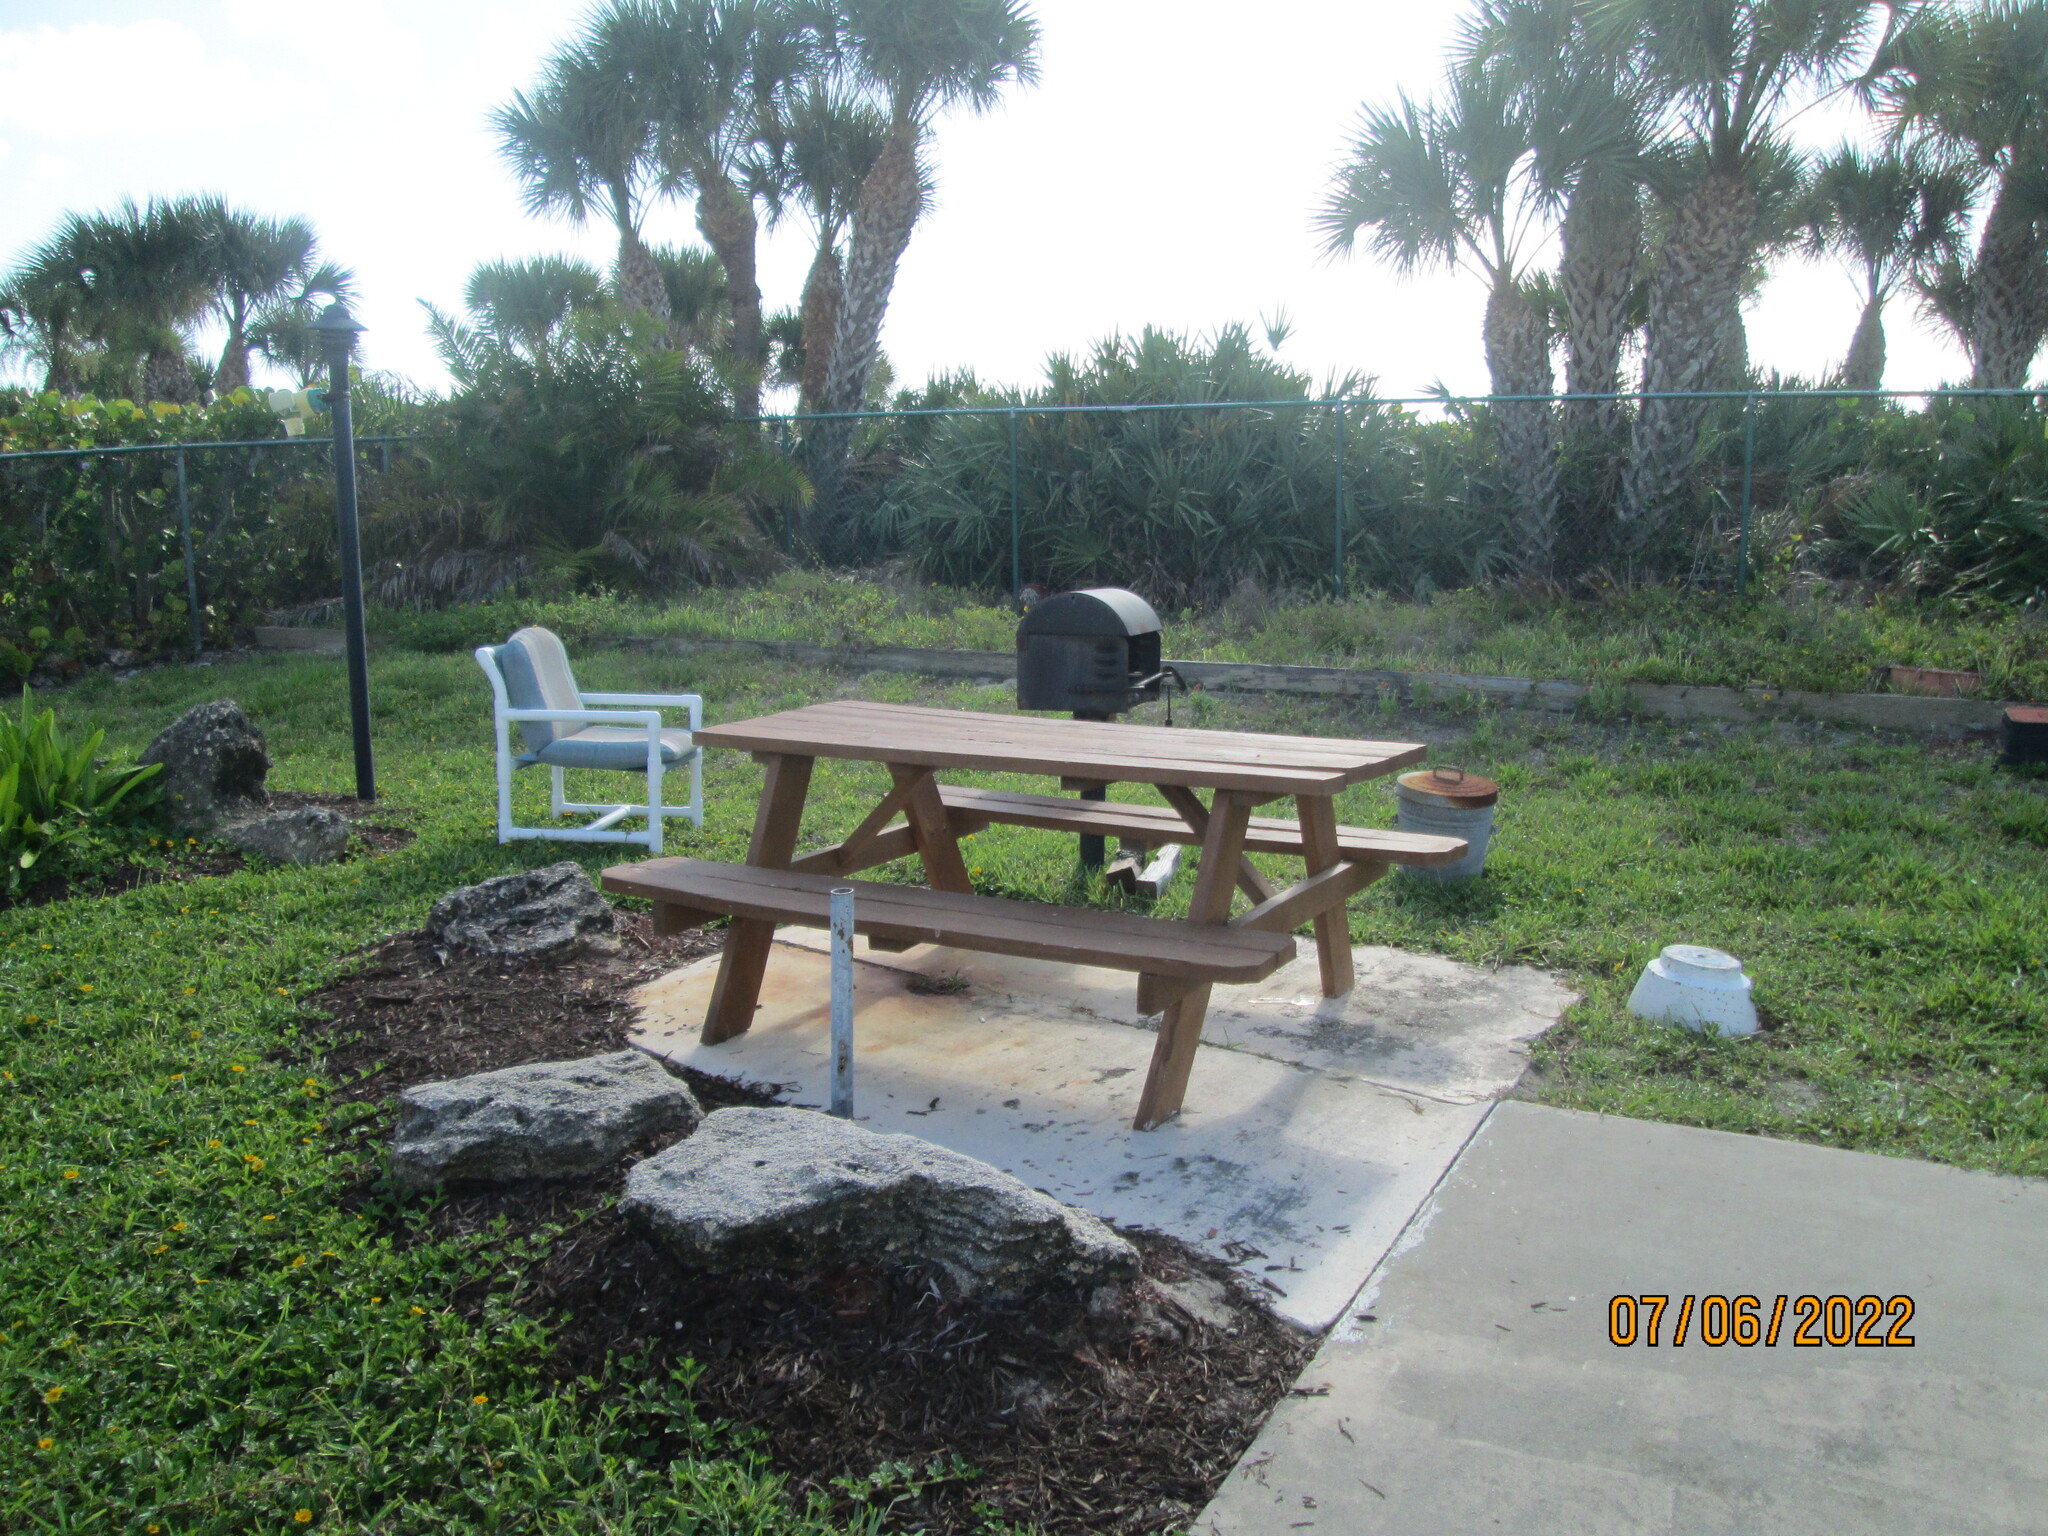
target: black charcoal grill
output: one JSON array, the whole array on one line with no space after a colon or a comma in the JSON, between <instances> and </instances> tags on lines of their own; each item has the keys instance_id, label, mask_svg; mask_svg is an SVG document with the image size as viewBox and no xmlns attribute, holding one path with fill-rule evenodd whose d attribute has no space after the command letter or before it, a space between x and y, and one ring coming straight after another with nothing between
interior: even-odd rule
<instances>
[{"instance_id":1,"label":"black charcoal grill","mask_svg":"<svg viewBox=\"0 0 2048 1536\"><path fill-rule=\"evenodd\" d=\"M1103 720L1161 696L1161 625L1150 604L1126 589L1100 588L1062 593L1042 599L1026 612L1017 631L1019 707L1028 710L1071 711L1077 718Z\"/></svg>"},{"instance_id":2,"label":"black charcoal grill","mask_svg":"<svg viewBox=\"0 0 2048 1536\"><path fill-rule=\"evenodd\" d=\"M1124 588L1097 588L1062 593L1041 599L1026 611L1017 631L1018 704L1022 710L1070 711L1076 719L1101 721L1160 697L1163 679L1160 622L1149 602ZM1085 835L1079 839L1082 866L1095 869L1105 862L1104 838ZM1081 789L1082 799L1105 800L1106 787L1092 786Z\"/></svg>"}]
</instances>

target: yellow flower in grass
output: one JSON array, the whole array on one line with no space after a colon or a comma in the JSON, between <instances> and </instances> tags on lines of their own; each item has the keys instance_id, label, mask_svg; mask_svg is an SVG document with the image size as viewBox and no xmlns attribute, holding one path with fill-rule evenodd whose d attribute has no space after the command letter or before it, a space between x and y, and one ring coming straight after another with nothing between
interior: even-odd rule
<instances>
[{"instance_id":1,"label":"yellow flower in grass","mask_svg":"<svg viewBox=\"0 0 2048 1536\"><path fill-rule=\"evenodd\" d=\"M248 1069L242 1064L233 1064L230 1069L232 1072L239 1073L244 1072Z\"/></svg>"},{"instance_id":2,"label":"yellow flower in grass","mask_svg":"<svg viewBox=\"0 0 2048 1536\"><path fill-rule=\"evenodd\" d=\"M473 1404L478 1405L485 1405L489 1400L486 1394L478 1393L472 1399Z\"/></svg>"},{"instance_id":3,"label":"yellow flower in grass","mask_svg":"<svg viewBox=\"0 0 2048 1536\"><path fill-rule=\"evenodd\" d=\"M310 1508L299 1508L294 1515L294 1521L301 1524L310 1523L313 1518L313 1513Z\"/></svg>"},{"instance_id":4,"label":"yellow flower in grass","mask_svg":"<svg viewBox=\"0 0 2048 1536\"><path fill-rule=\"evenodd\" d=\"M68 1169L63 1171L63 1177L67 1180L75 1180L81 1176L81 1171L77 1169Z\"/></svg>"},{"instance_id":5,"label":"yellow flower in grass","mask_svg":"<svg viewBox=\"0 0 2048 1536\"><path fill-rule=\"evenodd\" d=\"M65 1390L61 1385L51 1387L44 1392L43 1399L46 1404L54 1404L60 1401L64 1395Z\"/></svg>"},{"instance_id":6,"label":"yellow flower in grass","mask_svg":"<svg viewBox=\"0 0 2048 1536\"><path fill-rule=\"evenodd\" d=\"M264 1166L264 1161L261 1157L253 1155L244 1155L243 1159L249 1166L252 1171L260 1171Z\"/></svg>"},{"instance_id":7,"label":"yellow flower in grass","mask_svg":"<svg viewBox=\"0 0 2048 1536\"><path fill-rule=\"evenodd\" d=\"M53 1438L47 1437L42 1437L36 1441L37 1449L46 1451L54 1448L55 1442Z\"/></svg>"},{"instance_id":8,"label":"yellow flower in grass","mask_svg":"<svg viewBox=\"0 0 2048 1536\"><path fill-rule=\"evenodd\" d=\"M308 1261L304 1255L299 1255L292 1260L290 1267L294 1268L303 1266Z\"/></svg>"},{"instance_id":9,"label":"yellow flower in grass","mask_svg":"<svg viewBox=\"0 0 2048 1536\"><path fill-rule=\"evenodd\" d=\"M212 1139L207 1142L208 1148L219 1148L223 1143L218 1139Z\"/></svg>"},{"instance_id":10,"label":"yellow flower in grass","mask_svg":"<svg viewBox=\"0 0 2048 1536\"><path fill-rule=\"evenodd\" d=\"M277 995L287 997L290 995L288 989L281 987L275 989Z\"/></svg>"},{"instance_id":11,"label":"yellow flower in grass","mask_svg":"<svg viewBox=\"0 0 2048 1536\"><path fill-rule=\"evenodd\" d=\"M182 1232L187 1230L188 1223L182 1221L172 1224L171 1230L175 1232Z\"/></svg>"}]
</instances>

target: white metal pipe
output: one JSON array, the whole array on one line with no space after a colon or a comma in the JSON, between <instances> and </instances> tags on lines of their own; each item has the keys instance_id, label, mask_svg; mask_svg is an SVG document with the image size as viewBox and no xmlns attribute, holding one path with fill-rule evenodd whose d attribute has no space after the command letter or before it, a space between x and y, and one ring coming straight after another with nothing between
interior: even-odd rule
<instances>
[{"instance_id":1,"label":"white metal pipe","mask_svg":"<svg viewBox=\"0 0 2048 1536\"><path fill-rule=\"evenodd\" d=\"M830 995L832 1062L830 1114L853 1120L854 973L853 966L854 915L854 890L843 886L830 891L831 957Z\"/></svg>"}]
</instances>

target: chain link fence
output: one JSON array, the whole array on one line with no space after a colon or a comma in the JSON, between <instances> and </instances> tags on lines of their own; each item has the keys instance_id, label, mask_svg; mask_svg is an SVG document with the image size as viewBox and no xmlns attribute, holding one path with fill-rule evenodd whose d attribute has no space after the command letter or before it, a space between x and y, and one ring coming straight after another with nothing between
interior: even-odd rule
<instances>
[{"instance_id":1,"label":"chain link fence","mask_svg":"<svg viewBox=\"0 0 2048 1536\"><path fill-rule=\"evenodd\" d=\"M334 529L331 437L304 437L69 448L0 454L0 664L25 673L41 651L80 634L140 649L164 649L181 642L196 655L209 644L226 644L259 606L333 594L338 558ZM358 439L360 471L369 481L392 471L394 448L416 439L393 435Z\"/></svg>"},{"instance_id":2,"label":"chain link fence","mask_svg":"<svg viewBox=\"0 0 2048 1536\"><path fill-rule=\"evenodd\" d=\"M1683 395L1365 398L1096 404L1002 403L765 419L785 451L805 463L807 431L824 421L855 423L853 461L834 494L786 515L778 534L789 557L842 568L902 558L933 579L984 589L1060 588L1102 582L1137 586L1170 603L1211 601L1242 581L1342 595L1366 589L1417 595L1514 577L1575 587L1667 580L1738 592L1791 563L1839 574L1899 573L1915 584L1982 584L2028 592L2048 582L2048 460L2037 391L1762 389ZM1629 492L1632 414L1648 398L1689 405L1698 431L1679 495L1660 505L1634 505Z\"/></svg>"}]
</instances>

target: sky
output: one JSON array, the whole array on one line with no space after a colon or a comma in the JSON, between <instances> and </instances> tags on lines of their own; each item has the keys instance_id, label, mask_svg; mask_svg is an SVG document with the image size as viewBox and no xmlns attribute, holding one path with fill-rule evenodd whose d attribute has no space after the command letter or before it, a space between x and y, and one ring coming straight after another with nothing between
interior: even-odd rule
<instances>
[{"instance_id":1,"label":"sky","mask_svg":"<svg viewBox=\"0 0 2048 1536\"><path fill-rule=\"evenodd\" d=\"M1465 273L1402 277L1365 256L1328 259L1313 226L1362 106L1434 89L1463 4L1432 0L1028 0L1042 28L1041 80L980 117L956 112L938 124L936 206L913 235L882 337L900 383L966 367L987 383L1035 383L1049 356L1148 325L1195 334L1284 316L1291 329L1279 357L1319 379L1356 372L1390 393L1485 392L1479 281ZM490 110L533 81L550 49L575 31L586 0L362 0L328 8L250 0L0 0L0 261L11 263L72 211L208 190L255 211L310 217L328 255L357 273L364 365L438 388L447 382L424 329L420 299L458 310L467 273L483 260L567 251L604 264L614 249L608 230L528 217L489 127ZM1816 377L1845 353L1859 303L1848 276L1834 265L1785 260L1748 314L1752 356L1759 365ZM1961 353L1898 300L1889 312L1889 388L1926 387L1967 373ZM800 219L766 237L761 278L770 307L794 305L811 250ZM1822 107L1798 122L1801 139L1822 147L1864 127L1854 113ZM689 208L668 202L648 218L647 237L672 244L695 237Z\"/></svg>"}]
</instances>

